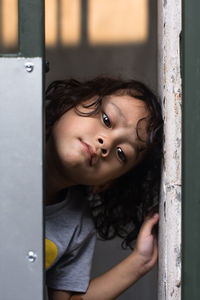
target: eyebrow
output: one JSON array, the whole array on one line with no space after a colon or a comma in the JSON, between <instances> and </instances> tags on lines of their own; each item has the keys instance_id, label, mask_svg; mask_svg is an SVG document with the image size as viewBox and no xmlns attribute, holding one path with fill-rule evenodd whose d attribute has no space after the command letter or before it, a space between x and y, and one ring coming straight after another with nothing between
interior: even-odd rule
<instances>
[{"instance_id":1,"label":"eyebrow","mask_svg":"<svg viewBox=\"0 0 200 300\"><path fill-rule=\"evenodd\" d=\"M109 103L112 104L118 111L118 112L122 118L123 118L127 125L127 120L121 109L114 103L112 102Z\"/></svg>"}]
</instances>

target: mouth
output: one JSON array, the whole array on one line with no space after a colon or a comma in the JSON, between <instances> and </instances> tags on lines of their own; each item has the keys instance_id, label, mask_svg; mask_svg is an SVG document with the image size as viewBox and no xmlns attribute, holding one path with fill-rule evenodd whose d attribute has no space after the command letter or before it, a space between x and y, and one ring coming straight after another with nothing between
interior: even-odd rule
<instances>
[{"instance_id":1,"label":"mouth","mask_svg":"<svg viewBox=\"0 0 200 300\"><path fill-rule=\"evenodd\" d=\"M89 164L91 167L93 164L93 159L95 155L95 153L90 145L84 142L80 139L80 141L83 146L83 147L87 153L88 154Z\"/></svg>"}]
</instances>

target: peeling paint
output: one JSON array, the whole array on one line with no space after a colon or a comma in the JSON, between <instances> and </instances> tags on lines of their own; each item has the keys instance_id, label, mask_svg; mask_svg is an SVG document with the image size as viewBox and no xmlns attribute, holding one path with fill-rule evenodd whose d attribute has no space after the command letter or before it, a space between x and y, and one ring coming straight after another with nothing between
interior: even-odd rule
<instances>
[{"instance_id":1,"label":"peeling paint","mask_svg":"<svg viewBox=\"0 0 200 300\"><path fill-rule=\"evenodd\" d=\"M173 289L170 294L171 296L172 297L174 293L174 289Z\"/></svg>"},{"instance_id":2,"label":"peeling paint","mask_svg":"<svg viewBox=\"0 0 200 300\"><path fill-rule=\"evenodd\" d=\"M181 197L181 192L179 192L177 191L176 197L177 201L181 202L182 198Z\"/></svg>"},{"instance_id":3,"label":"peeling paint","mask_svg":"<svg viewBox=\"0 0 200 300\"><path fill-rule=\"evenodd\" d=\"M173 186L167 186L167 192L170 192Z\"/></svg>"},{"instance_id":4,"label":"peeling paint","mask_svg":"<svg viewBox=\"0 0 200 300\"><path fill-rule=\"evenodd\" d=\"M179 281L176 283L176 287L179 288L181 287L181 281Z\"/></svg>"},{"instance_id":5,"label":"peeling paint","mask_svg":"<svg viewBox=\"0 0 200 300\"><path fill-rule=\"evenodd\" d=\"M176 138L177 147L181 147L181 138L179 137Z\"/></svg>"},{"instance_id":6,"label":"peeling paint","mask_svg":"<svg viewBox=\"0 0 200 300\"><path fill-rule=\"evenodd\" d=\"M181 261L181 256L179 248L178 250L177 248L175 252L176 256L176 266L179 267L180 267Z\"/></svg>"},{"instance_id":7,"label":"peeling paint","mask_svg":"<svg viewBox=\"0 0 200 300\"><path fill-rule=\"evenodd\" d=\"M164 202L164 217L166 221L166 202Z\"/></svg>"}]
</instances>

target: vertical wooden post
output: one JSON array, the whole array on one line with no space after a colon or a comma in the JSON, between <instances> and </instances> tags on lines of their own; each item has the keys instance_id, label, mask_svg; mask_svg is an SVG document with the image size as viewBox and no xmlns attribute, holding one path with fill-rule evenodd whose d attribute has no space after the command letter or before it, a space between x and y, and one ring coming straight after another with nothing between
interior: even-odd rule
<instances>
[{"instance_id":1,"label":"vertical wooden post","mask_svg":"<svg viewBox=\"0 0 200 300\"><path fill-rule=\"evenodd\" d=\"M158 68L159 79L158 79L160 95L163 107L163 113L165 126L164 131L164 155L161 194L160 213L159 244L159 266L158 297L159 300L177 300L181 299L181 121L181 102L182 98L180 64L180 37L182 26L181 21L182 15L181 0L163 0L158 2L158 37L159 43L158 47L159 51Z\"/></svg>"}]
</instances>

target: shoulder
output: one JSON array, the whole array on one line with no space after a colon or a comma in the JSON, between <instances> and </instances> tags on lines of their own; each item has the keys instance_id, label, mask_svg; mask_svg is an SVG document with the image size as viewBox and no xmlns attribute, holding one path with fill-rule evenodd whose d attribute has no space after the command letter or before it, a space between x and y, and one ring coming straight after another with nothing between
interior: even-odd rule
<instances>
[{"instance_id":1,"label":"shoulder","mask_svg":"<svg viewBox=\"0 0 200 300\"><path fill-rule=\"evenodd\" d=\"M48 216L48 222L46 219L46 238L49 238L56 245L57 253L53 262L49 266L46 278L48 287L59 290L82 292L85 292L88 286L90 278L90 273L96 238L96 232L88 204L86 199L82 198L84 195L75 189L70 190L65 203L60 204L61 208L55 212ZM51 258L52 252L46 248L46 258L47 262L49 256ZM48 261L52 262L51 259Z\"/></svg>"},{"instance_id":2,"label":"shoulder","mask_svg":"<svg viewBox=\"0 0 200 300\"><path fill-rule=\"evenodd\" d=\"M57 242L62 242L65 246L65 250L71 251L85 243L92 238L96 238L96 231L94 223L88 202L84 194L81 190L74 188L70 188L64 201L52 206L47 208L46 215L46 237Z\"/></svg>"}]
</instances>

